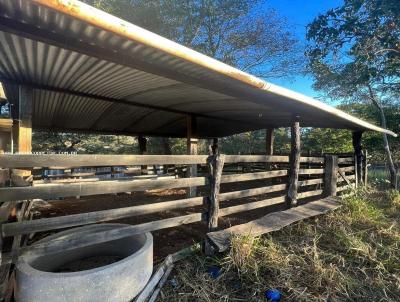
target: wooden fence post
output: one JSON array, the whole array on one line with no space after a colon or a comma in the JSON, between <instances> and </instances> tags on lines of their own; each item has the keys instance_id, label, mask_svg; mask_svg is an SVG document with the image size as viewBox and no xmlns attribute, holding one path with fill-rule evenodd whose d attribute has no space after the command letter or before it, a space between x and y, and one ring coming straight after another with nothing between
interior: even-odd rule
<instances>
[{"instance_id":1,"label":"wooden fence post","mask_svg":"<svg viewBox=\"0 0 400 302\"><path fill-rule=\"evenodd\" d=\"M301 147L300 144L300 126L299 122L298 117L295 117L292 124L291 131L291 148L290 161L289 166L290 164L289 177L289 183L287 195L287 201L288 207L292 207L297 205L298 183L300 164Z\"/></svg>"},{"instance_id":2,"label":"wooden fence post","mask_svg":"<svg viewBox=\"0 0 400 302\"><path fill-rule=\"evenodd\" d=\"M219 204L219 198L220 186L223 169L225 159L225 155L217 154L209 157L208 165L210 176L210 195L208 199L207 224L208 233L217 230L218 226ZM211 245L206 238L205 249L206 255L211 255L214 253Z\"/></svg>"},{"instance_id":3,"label":"wooden fence post","mask_svg":"<svg viewBox=\"0 0 400 302\"><path fill-rule=\"evenodd\" d=\"M352 141L354 150L356 166L356 181L357 185L362 184L363 180L363 172L362 174L363 168L363 155L361 141L363 132L361 131L354 131L352 137Z\"/></svg>"},{"instance_id":4,"label":"wooden fence post","mask_svg":"<svg viewBox=\"0 0 400 302\"><path fill-rule=\"evenodd\" d=\"M324 158L325 158L324 171L324 185L323 196L326 197L332 196L336 196L337 192L337 186L338 164L338 157L334 155L325 155Z\"/></svg>"},{"instance_id":5,"label":"wooden fence post","mask_svg":"<svg viewBox=\"0 0 400 302\"><path fill-rule=\"evenodd\" d=\"M364 167L363 176L364 186L367 186L368 180L368 155L367 150L364 150L363 167Z\"/></svg>"}]
</instances>

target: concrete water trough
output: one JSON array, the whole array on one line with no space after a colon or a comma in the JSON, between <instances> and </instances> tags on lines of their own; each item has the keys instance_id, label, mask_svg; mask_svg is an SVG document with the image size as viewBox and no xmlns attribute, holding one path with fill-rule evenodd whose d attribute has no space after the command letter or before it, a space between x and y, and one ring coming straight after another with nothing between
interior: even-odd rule
<instances>
[{"instance_id":1,"label":"concrete water trough","mask_svg":"<svg viewBox=\"0 0 400 302\"><path fill-rule=\"evenodd\" d=\"M124 302L131 301L143 288L151 277L153 266L153 238L150 233L146 233L85 247L68 250L52 254L41 255L33 253L22 255L17 265L15 298L17 302L70 301L107 301ZM61 232L43 239L37 243L48 242L55 239L72 240L85 234L96 233L102 231L106 231L126 226L125 224L100 224L76 228Z\"/></svg>"}]
</instances>

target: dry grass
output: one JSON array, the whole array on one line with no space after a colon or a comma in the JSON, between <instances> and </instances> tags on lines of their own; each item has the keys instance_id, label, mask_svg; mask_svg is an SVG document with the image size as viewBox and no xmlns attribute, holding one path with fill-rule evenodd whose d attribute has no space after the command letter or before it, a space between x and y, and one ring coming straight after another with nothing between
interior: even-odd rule
<instances>
[{"instance_id":1,"label":"dry grass","mask_svg":"<svg viewBox=\"0 0 400 302\"><path fill-rule=\"evenodd\" d=\"M321 217L296 224L281 231L255 239L248 236L233 238L232 247L229 253L216 258L205 258L199 253L194 258L178 263L172 275L173 282L167 283L163 290L161 301L265 301L264 292L270 288L278 288L283 293L283 301L400 301L400 192L375 192L360 192L344 201L341 209ZM222 274L213 280L207 273L207 268L213 265L222 267Z\"/></svg>"}]
</instances>

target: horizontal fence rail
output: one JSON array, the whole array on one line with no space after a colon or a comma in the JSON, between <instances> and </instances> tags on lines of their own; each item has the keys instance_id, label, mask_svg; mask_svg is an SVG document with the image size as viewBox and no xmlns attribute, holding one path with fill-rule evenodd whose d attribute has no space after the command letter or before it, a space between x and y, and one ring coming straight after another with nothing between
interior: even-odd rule
<instances>
[{"instance_id":1,"label":"horizontal fence rail","mask_svg":"<svg viewBox=\"0 0 400 302\"><path fill-rule=\"evenodd\" d=\"M0 187L0 200L2 208L10 210L18 202L26 203L34 199L41 199L56 203L59 198L142 191L202 187L197 196L146 204L52 217L3 223L1 227L2 237L19 236L123 219L137 216L178 211L173 213L176 217L155 220L109 231L89 235L84 234L73 242L56 241L23 248L21 250L34 250L46 253L75 248L122 238L131 235L199 222L208 223L209 228L212 217L218 224L218 218L250 211L263 209L269 211L288 207L287 195L289 176L289 156L282 155L141 155L48 155L22 154L18 155L0 155L0 167L11 176L13 169L27 169L35 172L33 186ZM325 195L326 179L326 161L324 157L310 156L300 158L300 166L298 184L299 190L297 198L305 202L310 199ZM347 155L337 158L337 192L342 192L355 184L356 177L353 157ZM174 166L175 172L166 175L135 175L143 172L145 166L161 166L170 168ZM198 165L199 175L190 177L187 173L192 165ZM60 174L46 174L43 180L43 172L45 170L60 170ZM104 180L100 176L110 174L112 178ZM222 162L222 168L218 165L218 161Z\"/></svg>"}]
</instances>

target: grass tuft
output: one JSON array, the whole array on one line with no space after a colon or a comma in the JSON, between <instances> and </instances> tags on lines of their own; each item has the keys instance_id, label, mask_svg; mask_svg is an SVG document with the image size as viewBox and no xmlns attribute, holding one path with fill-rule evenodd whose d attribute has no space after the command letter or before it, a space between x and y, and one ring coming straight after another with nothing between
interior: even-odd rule
<instances>
[{"instance_id":1,"label":"grass tuft","mask_svg":"<svg viewBox=\"0 0 400 302\"><path fill-rule=\"evenodd\" d=\"M168 284L164 287L162 301L265 301L264 293L267 289L276 288L282 292L284 301L400 301L400 193L394 191L382 192L374 191L370 192L360 191L355 195L344 200L340 209L320 217L297 223L280 231L257 238L246 236L232 238L232 248L228 253L215 258L205 258L200 252L196 257L178 263L172 277L179 285L174 287ZM219 265L222 269L222 274L216 279L210 278L206 269L212 265Z\"/></svg>"}]
</instances>

